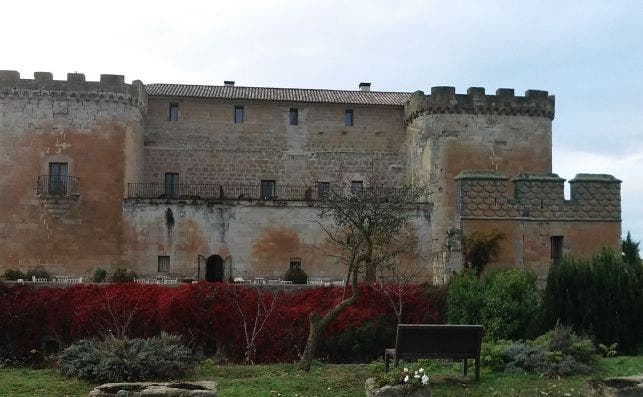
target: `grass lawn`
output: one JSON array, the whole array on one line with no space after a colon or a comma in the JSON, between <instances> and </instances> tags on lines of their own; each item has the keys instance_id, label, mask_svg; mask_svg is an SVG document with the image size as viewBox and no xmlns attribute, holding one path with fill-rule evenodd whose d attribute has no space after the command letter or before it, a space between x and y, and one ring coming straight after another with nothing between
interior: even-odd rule
<instances>
[{"instance_id":1,"label":"grass lawn","mask_svg":"<svg viewBox=\"0 0 643 397\"><path fill-rule=\"evenodd\" d=\"M383 368L382 363L354 365L315 365L309 374L299 372L294 364L282 364L247 366L218 366L208 361L190 378L197 380L216 380L219 384L219 393L221 397L278 396L364 396L363 385L365 379ZM643 356L600 359L596 373L588 376L577 376L559 379L541 378L535 375L482 372L480 382L474 382L460 377L460 368L456 365L431 364L429 370L434 397L456 396L587 396L587 380L606 376L629 375L643 373ZM0 396L12 397L53 396L86 396L92 388L90 384L60 376L53 369L1 368L0 373Z\"/></svg>"}]
</instances>

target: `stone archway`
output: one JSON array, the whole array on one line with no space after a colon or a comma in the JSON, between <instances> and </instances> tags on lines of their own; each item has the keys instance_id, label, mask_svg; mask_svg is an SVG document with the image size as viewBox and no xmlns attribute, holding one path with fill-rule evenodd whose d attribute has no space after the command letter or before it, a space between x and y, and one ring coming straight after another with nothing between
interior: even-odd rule
<instances>
[{"instance_id":1,"label":"stone archway","mask_svg":"<svg viewBox=\"0 0 643 397\"><path fill-rule=\"evenodd\" d=\"M214 254L207 258L205 272L205 280L209 282L223 282L224 276L224 259L219 255Z\"/></svg>"}]
</instances>

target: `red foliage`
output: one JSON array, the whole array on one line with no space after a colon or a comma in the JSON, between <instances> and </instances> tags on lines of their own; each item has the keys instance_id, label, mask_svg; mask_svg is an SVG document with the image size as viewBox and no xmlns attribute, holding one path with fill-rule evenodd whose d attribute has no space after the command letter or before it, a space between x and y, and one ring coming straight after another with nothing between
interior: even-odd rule
<instances>
[{"instance_id":1,"label":"red foliage","mask_svg":"<svg viewBox=\"0 0 643 397\"><path fill-rule=\"evenodd\" d=\"M336 287L307 288L290 292L282 291L277 294L273 291L218 283L201 283L181 286L177 288L127 283L125 284L77 286L67 288L51 288L33 289L27 286L0 289L0 355L29 359L32 350L40 350L45 341L56 341L59 346L65 346L79 339L110 334L132 337L149 337L163 331L182 335L186 343L201 349L207 354L217 352L233 361L243 361L246 343L240 310L245 315L247 323L252 325L257 314L257 293L262 293L267 302L277 299L274 309L269 315L255 342L257 362L294 361L303 350L308 332L308 317L312 312L325 313L342 299L342 288ZM357 304L349 308L330 325L326 335L337 335L370 322L381 326L394 327L397 320L391 302L378 285L362 284ZM441 290L430 290L422 286L414 285L405 287L403 294L404 309L401 321L409 323L443 322L445 295ZM322 342L320 357L339 357L331 351ZM373 346L373 349L382 349L386 346Z\"/></svg>"}]
</instances>

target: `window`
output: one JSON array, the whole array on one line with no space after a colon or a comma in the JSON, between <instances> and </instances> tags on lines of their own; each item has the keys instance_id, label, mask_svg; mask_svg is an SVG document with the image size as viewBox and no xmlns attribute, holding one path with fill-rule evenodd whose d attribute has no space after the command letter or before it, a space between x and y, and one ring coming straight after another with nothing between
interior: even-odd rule
<instances>
[{"instance_id":1,"label":"window","mask_svg":"<svg viewBox=\"0 0 643 397\"><path fill-rule=\"evenodd\" d=\"M275 180L261 180L261 198L264 200L270 200L275 198Z\"/></svg>"},{"instance_id":2,"label":"window","mask_svg":"<svg viewBox=\"0 0 643 397\"><path fill-rule=\"evenodd\" d=\"M165 196L168 198L175 198L178 196L179 184L179 173L165 173Z\"/></svg>"},{"instance_id":3,"label":"window","mask_svg":"<svg viewBox=\"0 0 643 397\"><path fill-rule=\"evenodd\" d=\"M68 177L68 163L64 162L53 162L49 164L49 193L56 194L63 194L67 193Z\"/></svg>"},{"instance_id":4,"label":"window","mask_svg":"<svg viewBox=\"0 0 643 397\"><path fill-rule=\"evenodd\" d=\"M244 119L244 107L242 106L235 106L234 118L234 122L238 124L239 124L243 123Z\"/></svg>"},{"instance_id":5,"label":"window","mask_svg":"<svg viewBox=\"0 0 643 397\"><path fill-rule=\"evenodd\" d=\"M169 273L170 269L170 257L168 256L158 256L158 272L161 273Z\"/></svg>"},{"instance_id":6,"label":"window","mask_svg":"<svg viewBox=\"0 0 643 397\"><path fill-rule=\"evenodd\" d=\"M345 110L344 119L344 125L347 126L353 126L353 110L351 109L347 109Z\"/></svg>"},{"instance_id":7,"label":"window","mask_svg":"<svg viewBox=\"0 0 643 397\"><path fill-rule=\"evenodd\" d=\"M298 125L298 108L290 108L289 113L289 125Z\"/></svg>"},{"instance_id":8,"label":"window","mask_svg":"<svg viewBox=\"0 0 643 397\"><path fill-rule=\"evenodd\" d=\"M330 191L330 182L318 182L318 198L322 199L328 197L328 195Z\"/></svg>"},{"instance_id":9,"label":"window","mask_svg":"<svg viewBox=\"0 0 643 397\"><path fill-rule=\"evenodd\" d=\"M169 116L168 120L171 121L178 121L179 112L178 114L179 107L179 104L177 103L170 103L169 106Z\"/></svg>"},{"instance_id":10,"label":"window","mask_svg":"<svg viewBox=\"0 0 643 397\"><path fill-rule=\"evenodd\" d=\"M291 270L301 270L301 258L290 258L290 265L289 265Z\"/></svg>"},{"instance_id":11,"label":"window","mask_svg":"<svg viewBox=\"0 0 643 397\"><path fill-rule=\"evenodd\" d=\"M363 191L363 181L351 181L351 193L355 194L360 193Z\"/></svg>"},{"instance_id":12,"label":"window","mask_svg":"<svg viewBox=\"0 0 643 397\"><path fill-rule=\"evenodd\" d=\"M562 259L563 249L563 236L551 236L551 259L553 265L558 265Z\"/></svg>"}]
</instances>

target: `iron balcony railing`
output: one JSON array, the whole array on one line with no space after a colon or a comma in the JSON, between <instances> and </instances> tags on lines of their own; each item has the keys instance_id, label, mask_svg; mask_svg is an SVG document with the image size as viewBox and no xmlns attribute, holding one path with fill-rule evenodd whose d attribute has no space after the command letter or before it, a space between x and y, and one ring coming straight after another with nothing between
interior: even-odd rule
<instances>
[{"instance_id":1,"label":"iron balcony railing","mask_svg":"<svg viewBox=\"0 0 643 397\"><path fill-rule=\"evenodd\" d=\"M39 195L47 194L56 195L79 195L79 178L71 176L55 175L40 175L38 177L36 190Z\"/></svg>"},{"instance_id":2,"label":"iron balcony railing","mask_svg":"<svg viewBox=\"0 0 643 397\"><path fill-rule=\"evenodd\" d=\"M206 184L186 184L142 183L128 183L128 198L135 199L163 199L226 200L264 200L307 201L320 201L331 194L358 195L363 198L382 198L395 196L402 189L396 188L371 187L357 190L349 188L332 188L323 185L317 186L261 185L228 185Z\"/></svg>"}]
</instances>

